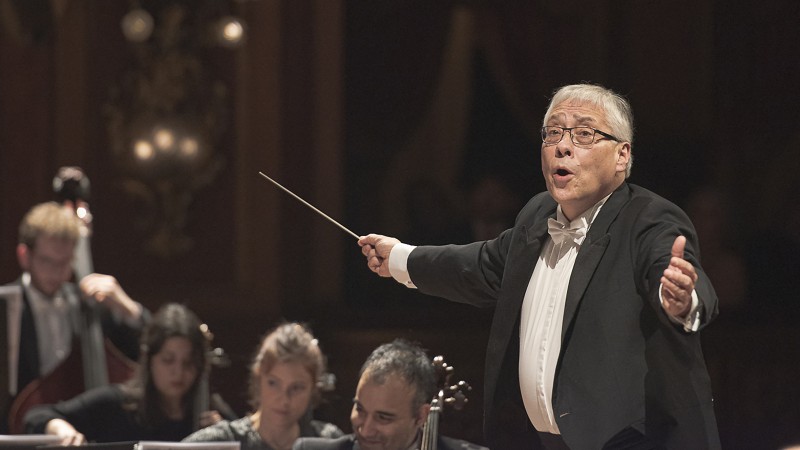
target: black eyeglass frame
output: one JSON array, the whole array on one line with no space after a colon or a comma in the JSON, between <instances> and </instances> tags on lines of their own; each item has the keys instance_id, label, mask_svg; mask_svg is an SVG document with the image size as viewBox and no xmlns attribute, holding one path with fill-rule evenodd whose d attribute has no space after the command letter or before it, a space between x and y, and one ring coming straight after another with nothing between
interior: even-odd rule
<instances>
[{"instance_id":1,"label":"black eyeglass frame","mask_svg":"<svg viewBox=\"0 0 800 450\"><path fill-rule=\"evenodd\" d=\"M578 146L595 145L595 138L594 134L599 134L607 139L619 142L623 142L623 140L612 135L595 128L583 125L585 126L578 126L569 128L557 126L543 126L540 131L543 143L550 145L558 144L563 138L568 130L569 132L571 141L574 145ZM593 132L591 144L586 144L575 142L575 136L571 131L577 128L584 128L591 129ZM550 143L546 142L546 134L545 130L548 128L558 128L562 130L560 139L558 141Z\"/></svg>"}]
</instances>

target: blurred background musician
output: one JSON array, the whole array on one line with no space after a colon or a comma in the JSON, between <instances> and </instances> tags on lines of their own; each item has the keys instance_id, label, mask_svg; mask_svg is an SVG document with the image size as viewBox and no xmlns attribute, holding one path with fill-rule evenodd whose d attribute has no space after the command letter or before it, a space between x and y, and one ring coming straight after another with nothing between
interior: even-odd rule
<instances>
[{"instance_id":1,"label":"blurred background musician","mask_svg":"<svg viewBox=\"0 0 800 450\"><path fill-rule=\"evenodd\" d=\"M31 409L25 417L25 430L29 433L45 433L61 436L62 445L80 445L89 442L113 442L146 440L179 441L194 431L193 414L201 378L208 365L208 341L195 314L185 306L175 303L168 303L160 308L143 332L139 362L135 376L125 384L112 384L95 388L67 401L52 405L41 405ZM222 419L217 411L208 411L203 414L202 425L210 425Z\"/></svg>"},{"instance_id":2,"label":"blurred background musician","mask_svg":"<svg viewBox=\"0 0 800 450\"><path fill-rule=\"evenodd\" d=\"M42 403L37 399L42 392L58 391L62 386L44 389L40 385L60 367L67 367L70 355L74 359L82 337L86 336L84 316L86 309L101 317L102 335L107 337L122 354L134 360L138 353L138 340L141 330L149 315L143 306L129 297L113 276L93 273L79 279L79 285L72 283L75 248L80 238L83 224L70 207L54 202L45 202L32 207L21 221L16 252L18 261L23 273L17 280L7 285L7 289L16 289L19 295L5 297L7 302L8 350L8 387L10 395L16 398L8 417L12 422L12 432L20 432L15 427L30 404ZM54 400L72 397L83 390L83 384L72 383L67 387L78 391L65 392ZM64 377L53 376L49 378L57 383ZM88 366L101 364L90 360ZM31 385L35 380L39 386ZM126 378L131 372L129 366Z\"/></svg>"}]
</instances>

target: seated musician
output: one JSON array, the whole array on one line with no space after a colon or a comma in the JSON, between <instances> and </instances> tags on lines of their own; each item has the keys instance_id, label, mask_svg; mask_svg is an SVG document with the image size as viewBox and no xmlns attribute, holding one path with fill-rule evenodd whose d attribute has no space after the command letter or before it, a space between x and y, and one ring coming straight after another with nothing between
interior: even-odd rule
<instances>
[{"instance_id":1,"label":"seated musician","mask_svg":"<svg viewBox=\"0 0 800 450\"><path fill-rule=\"evenodd\" d=\"M298 323L283 323L264 337L250 366L250 403L256 410L247 416L233 421L222 421L210 427L200 430L186 438L184 442L240 441L242 450L290 450L295 440L300 437L309 436L332 438L342 436L343 432L333 424L311 419L311 412L320 396L320 382L325 371L325 360L317 341L308 329Z\"/></svg>"},{"instance_id":2,"label":"seated musician","mask_svg":"<svg viewBox=\"0 0 800 450\"><path fill-rule=\"evenodd\" d=\"M399 339L376 348L362 366L351 413L352 434L336 439L302 438L295 443L293 450L411 450L420 448L424 426L430 410L430 403L437 391L435 370L431 360L422 348ZM438 436L436 448L440 450L488 450L483 447L461 440Z\"/></svg>"},{"instance_id":3,"label":"seated musician","mask_svg":"<svg viewBox=\"0 0 800 450\"><path fill-rule=\"evenodd\" d=\"M130 359L137 358L139 334L149 315L143 306L129 297L113 276L91 273L81 279L78 288L72 283L74 251L84 224L66 207L53 201L35 205L24 217L19 228L17 258L23 273L19 279L5 286L18 286L22 293L22 302L8 306L8 329L18 331L9 338L9 392L13 397L32 381L50 373L67 359L73 347L74 336L80 336L82 329L78 324L82 302L101 312L103 332Z\"/></svg>"},{"instance_id":4,"label":"seated musician","mask_svg":"<svg viewBox=\"0 0 800 450\"><path fill-rule=\"evenodd\" d=\"M39 434L43 433L61 436L63 445L79 445L89 442L113 442L146 440L179 441L194 430L195 404L200 379L207 367L208 341L200 327L201 323L195 314L183 305L169 302L160 308L143 331L138 369L133 378L124 384L112 384L95 388L69 400L53 405L40 405L29 410L25 417L26 432ZM202 415L201 426L209 425L222 419L216 411L207 411Z\"/></svg>"}]
</instances>

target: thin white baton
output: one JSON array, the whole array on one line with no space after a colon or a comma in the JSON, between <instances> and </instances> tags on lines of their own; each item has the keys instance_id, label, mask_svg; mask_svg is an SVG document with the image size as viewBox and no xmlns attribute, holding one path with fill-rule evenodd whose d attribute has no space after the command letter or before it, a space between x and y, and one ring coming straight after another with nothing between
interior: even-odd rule
<instances>
[{"instance_id":1,"label":"thin white baton","mask_svg":"<svg viewBox=\"0 0 800 450\"><path fill-rule=\"evenodd\" d=\"M258 173L265 178L284 191L292 196L296 199L316 212L337 226L357 239L360 237L352 231L341 224L309 203L268 176L262 172L259 171Z\"/></svg>"}]
</instances>

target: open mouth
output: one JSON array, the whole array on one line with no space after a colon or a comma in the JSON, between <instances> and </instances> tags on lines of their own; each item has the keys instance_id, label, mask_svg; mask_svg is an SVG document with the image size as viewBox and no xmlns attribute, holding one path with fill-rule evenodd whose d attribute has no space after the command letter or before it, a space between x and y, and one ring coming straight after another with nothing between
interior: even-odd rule
<instances>
[{"instance_id":1,"label":"open mouth","mask_svg":"<svg viewBox=\"0 0 800 450\"><path fill-rule=\"evenodd\" d=\"M570 174L572 173L565 169L557 169L555 173L556 175L561 176L565 176Z\"/></svg>"}]
</instances>

